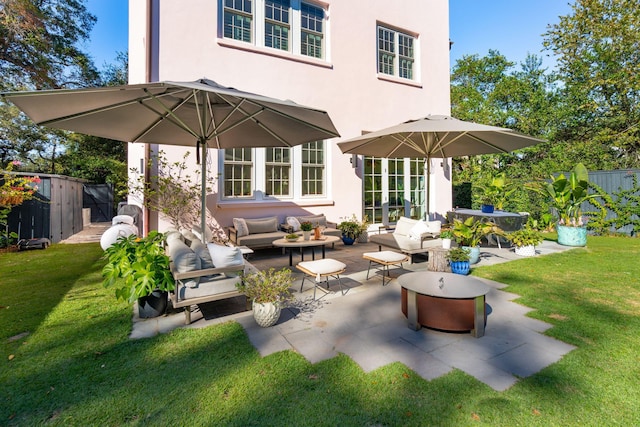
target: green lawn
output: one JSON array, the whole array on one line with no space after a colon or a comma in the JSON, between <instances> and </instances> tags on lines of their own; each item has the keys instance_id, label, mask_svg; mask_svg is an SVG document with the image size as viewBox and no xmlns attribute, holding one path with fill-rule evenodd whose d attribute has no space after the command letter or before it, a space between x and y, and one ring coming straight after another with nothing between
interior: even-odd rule
<instances>
[{"instance_id":1,"label":"green lawn","mask_svg":"<svg viewBox=\"0 0 640 427\"><path fill-rule=\"evenodd\" d=\"M101 251L98 244L53 245L48 250L0 254L0 337L2 341L0 377L0 425L238 425L325 425L329 426L430 425L541 425L640 425L640 239L589 236L588 248L474 269L474 274L509 284L506 290L523 296L517 301L535 309L530 315L555 325L546 333L578 347L560 361L500 393L458 370L432 381L426 381L398 362L366 374L345 355L313 365L291 350L261 358L249 342L242 327L232 322L200 329L180 330L152 338L134 341L127 339L131 328L131 307L118 301L100 285Z\"/></svg>"}]
</instances>

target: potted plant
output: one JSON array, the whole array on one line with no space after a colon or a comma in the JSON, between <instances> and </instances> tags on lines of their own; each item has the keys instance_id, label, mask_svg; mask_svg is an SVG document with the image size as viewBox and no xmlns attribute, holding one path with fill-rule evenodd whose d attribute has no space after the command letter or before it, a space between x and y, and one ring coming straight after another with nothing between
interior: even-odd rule
<instances>
[{"instance_id":1,"label":"potted plant","mask_svg":"<svg viewBox=\"0 0 640 427\"><path fill-rule=\"evenodd\" d=\"M544 239L541 233L535 229L528 226L524 228L507 234L506 237L515 247L515 254L522 256L535 256L535 246L541 243Z\"/></svg>"},{"instance_id":2,"label":"potted plant","mask_svg":"<svg viewBox=\"0 0 640 427\"><path fill-rule=\"evenodd\" d=\"M582 217L581 205L585 202L599 196L595 194L588 194L588 171L582 163L578 163L572 170L568 178L563 173L556 177L552 176L550 181L539 182L528 185L528 188L544 196L558 215L557 230L559 244L571 246L585 246L587 233L586 224Z\"/></svg>"},{"instance_id":3,"label":"potted plant","mask_svg":"<svg viewBox=\"0 0 640 427\"><path fill-rule=\"evenodd\" d=\"M452 240L454 237L453 232L451 229L445 228L441 230L440 237L442 240L442 247L445 249L450 249Z\"/></svg>"},{"instance_id":4,"label":"potted plant","mask_svg":"<svg viewBox=\"0 0 640 427\"><path fill-rule=\"evenodd\" d=\"M305 221L300 223L300 228L303 232L304 240L310 240L311 232L313 230L313 226L311 222Z\"/></svg>"},{"instance_id":5,"label":"potted plant","mask_svg":"<svg viewBox=\"0 0 640 427\"><path fill-rule=\"evenodd\" d=\"M459 245L470 249L470 263L475 265L479 260L480 249L479 247L481 239L490 234L494 234L500 236L504 234L502 230L494 223L485 220L481 220L473 217L469 217L463 221L456 218L454 220L452 231L456 240Z\"/></svg>"},{"instance_id":6,"label":"potted plant","mask_svg":"<svg viewBox=\"0 0 640 427\"><path fill-rule=\"evenodd\" d=\"M170 270L170 261L164 250L165 235L156 231L151 231L147 237L141 238L134 235L119 239L106 249L103 257L107 262L102 270L103 282L104 287L114 287L116 298L132 303L137 300L138 304L139 316L143 318L160 316L166 309L168 292L174 289L175 283Z\"/></svg>"},{"instance_id":7,"label":"potted plant","mask_svg":"<svg viewBox=\"0 0 640 427\"><path fill-rule=\"evenodd\" d=\"M244 294L252 301L253 313L255 319L258 324L263 327L268 327L274 325L278 320L280 316L282 307L291 297L290 286L293 281L291 270L284 268L280 270L270 268L269 270L252 273L243 276L242 281L236 284L237 289Z\"/></svg>"},{"instance_id":8,"label":"potted plant","mask_svg":"<svg viewBox=\"0 0 640 427\"><path fill-rule=\"evenodd\" d=\"M457 247L449 249L446 255L446 258L449 262L451 269L452 273L466 275L470 272L470 251L468 248Z\"/></svg>"},{"instance_id":9,"label":"potted plant","mask_svg":"<svg viewBox=\"0 0 640 427\"><path fill-rule=\"evenodd\" d=\"M476 187L480 192L482 202L481 209L483 213L491 213L494 211L494 207L499 210L502 210L506 199L509 195L515 191L515 187L510 189L507 180L506 175L504 172L492 178L486 183L477 184Z\"/></svg>"},{"instance_id":10,"label":"potted plant","mask_svg":"<svg viewBox=\"0 0 640 427\"><path fill-rule=\"evenodd\" d=\"M297 241L300 237L299 235L294 233L290 233L290 234L285 235L285 239L288 241L292 242Z\"/></svg>"},{"instance_id":11,"label":"potted plant","mask_svg":"<svg viewBox=\"0 0 640 427\"><path fill-rule=\"evenodd\" d=\"M344 219L339 223L337 227L342 233L342 239L345 245L352 245L359 236L362 231L362 225L353 214L352 217Z\"/></svg>"}]
</instances>

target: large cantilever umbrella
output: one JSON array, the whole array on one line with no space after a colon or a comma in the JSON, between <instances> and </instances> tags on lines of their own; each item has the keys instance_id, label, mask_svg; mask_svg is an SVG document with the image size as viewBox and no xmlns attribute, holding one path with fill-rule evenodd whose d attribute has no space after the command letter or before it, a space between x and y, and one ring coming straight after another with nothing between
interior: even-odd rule
<instances>
[{"instance_id":1,"label":"large cantilever umbrella","mask_svg":"<svg viewBox=\"0 0 640 427\"><path fill-rule=\"evenodd\" d=\"M290 147L305 143L339 136L328 114L324 111L302 106L293 102L266 97L222 86L210 80L202 79L194 82L164 82L95 88L3 93L2 97L11 101L23 111L37 124L127 142L136 142L196 147L196 152L202 157L201 226L205 230L206 162L207 148Z\"/></svg>"},{"instance_id":2,"label":"large cantilever umbrella","mask_svg":"<svg viewBox=\"0 0 640 427\"><path fill-rule=\"evenodd\" d=\"M427 163L427 215L429 215L430 159L497 153L504 153L516 150L542 142L542 140L519 133L509 129L463 121L449 116L439 115L434 115L415 120L411 120L398 125L362 135L337 144L344 154L358 154L386 158L425 158Z\"/></svg>"}]
</instances>

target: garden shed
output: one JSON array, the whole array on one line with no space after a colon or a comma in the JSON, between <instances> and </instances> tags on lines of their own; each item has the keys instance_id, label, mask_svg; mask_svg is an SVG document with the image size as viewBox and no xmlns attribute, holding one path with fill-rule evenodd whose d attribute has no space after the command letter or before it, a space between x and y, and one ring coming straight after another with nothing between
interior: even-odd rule
<instances>
[{"instance_id":1,"label":"garden shed","mask_svg":"<svg viewBox=\"0 0 640 427\"><path fill-rule=\"evenodd\" d=\"M9 231L16 232L20 239L40 238L44 237L49 239L52 243L56 243L67 238L83 229L83 184L85 180L65 176L35 173L17 173L18 175L33 176L38 176L41 181L38 185L37 195L34 199L26 201L20 205L13 208L8 217L8 223Z\"/></svg>"}]
</instances>

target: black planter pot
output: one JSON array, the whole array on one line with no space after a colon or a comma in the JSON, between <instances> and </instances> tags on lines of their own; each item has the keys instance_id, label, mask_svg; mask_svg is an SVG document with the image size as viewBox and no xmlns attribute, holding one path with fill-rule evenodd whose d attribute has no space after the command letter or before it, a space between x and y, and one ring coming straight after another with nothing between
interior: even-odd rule
<instances>
[{"instance_id":1,"label":"black planter pot","mask_svg":"<svg viewBox=\"0 0 640 427\"><path fill-rule=\"evenodd\" d=\"M165 313L168 303L168 292L164 291L156 290L149 295L138 299L138 309L140 318L151 318L160 316Z\"/></svg>"}]
</instances>

